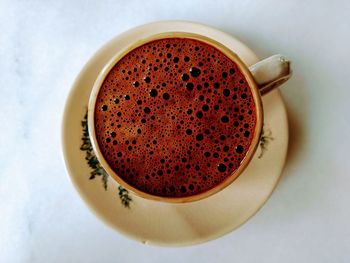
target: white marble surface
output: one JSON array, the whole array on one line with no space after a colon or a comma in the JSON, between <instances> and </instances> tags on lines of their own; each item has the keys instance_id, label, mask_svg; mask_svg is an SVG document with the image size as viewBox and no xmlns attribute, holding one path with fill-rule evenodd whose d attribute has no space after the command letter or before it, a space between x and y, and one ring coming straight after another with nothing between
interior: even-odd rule
<instances>
[{"instance_id":1,"label":"white marble surface","mask_svg":"<svg viewBox=\"0 0 350 263\"><path fill-rule=\"evenodd\" d=\"M2 126L0 140L0 262L232 262L350 262L350 163L349 159L350 109L349 103L350 91L348 81L350 62L350 1L203 1L171 1L30 1L0 0L0 118ZM92 215L67 179L61 155L60 136L61 117L65 100L74 79L84 64L99 47L115 35L136 25L163 19L181 19L197 21L214 26L233 34L253 48L259 56L264 57L279 52L290 56L294 63L294 78L282 89L290 119L290 148L286 167L279 185L269 201L250 221L236 231L222 238L198 246L182 248L162 248L145 246L130 240L111 230Z\"/></svg>"}]
</instances>

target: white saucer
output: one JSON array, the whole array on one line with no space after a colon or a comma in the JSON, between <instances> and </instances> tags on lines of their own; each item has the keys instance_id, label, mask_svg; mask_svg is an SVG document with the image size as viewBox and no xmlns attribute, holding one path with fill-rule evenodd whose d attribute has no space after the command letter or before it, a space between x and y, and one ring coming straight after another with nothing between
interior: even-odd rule
<instances>
[{"instance_id":1,"label":"white saucer","mask_svg":"<svg viewBox=\"0 0 350 263\"><path fill-rule=\"evenodd\" d=\"M64 158L68 173L75 187L90 209L104 222L114 229L131 238L144 243L165 246L182 246L195 244L211 240L226 234L239 227L258 211L270 196L278 181L284 165L288 146L288 127L286 111L279 91L274 91L263 98L265 121L265 131L270 135L266 139L264 155L259 159L262 150L260 146L248 167L242 175L229 186L219 193L200 201L184 204L169 204L146 200L131 194L132 199L129 209L122 205L118 195L118 184L110 177L108 181L108 190L104 189L101 179L98 175L94 180L89 180L91 170L85 159L85 152L80 150L82 133L81 123L86 112L90 92L97 75L108 60L123 47L141 38L167 31L184 31L205 35L222 43L239 55L248 66L258 61L257 57L250 49L233 37L216 29L199 24L180 21L163 21L142 26L132 29L116 37L103 46L90 60L82 70L76 80L68 97L65 109L62 126L62 144Z\"/></svg>"}]
</instances>

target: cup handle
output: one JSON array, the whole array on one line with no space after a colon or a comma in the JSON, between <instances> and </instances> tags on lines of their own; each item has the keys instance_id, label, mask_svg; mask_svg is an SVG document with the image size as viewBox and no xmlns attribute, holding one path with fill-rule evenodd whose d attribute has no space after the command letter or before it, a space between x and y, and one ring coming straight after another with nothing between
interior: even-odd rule
<instances>
[{"instance_id":1,"label":"cup handle","mask_svg":"<svg viewBox=\"0 0 350 263\"><path fill-rule=\"evenodd\" d=\"M285 82L291 77L292 73L291 66L291 62L283 55L278 54L267 58L249 67L249 69L253 76L257 84L260 91L261 95L265 94L276 88Z\"/></svg>"}]
</instances>

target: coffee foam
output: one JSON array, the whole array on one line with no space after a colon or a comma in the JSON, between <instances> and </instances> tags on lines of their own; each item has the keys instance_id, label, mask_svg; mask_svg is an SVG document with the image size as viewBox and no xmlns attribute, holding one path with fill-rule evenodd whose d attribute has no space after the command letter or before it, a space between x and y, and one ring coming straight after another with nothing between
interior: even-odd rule
<instances>
[{"instance_id":1,"label":"coffee foam","mask_svg":"<svg viewBox=\"0 0 350 263\"><path fill-rule=\"evenodd\" d=\"M140 190L153 195L172 197L184 197L204 192L218 185L237 169L245 156L253 138L256 121L256 112L253 97L246 80L243 74L235 63L214 47L196 40L179 38L169 38L151 42L135 49L126 55L114 66L105 79L98 95L95 110L95 123L96 137L103 156L114 171L129 184Z\"/></svg>"}]
</instances>

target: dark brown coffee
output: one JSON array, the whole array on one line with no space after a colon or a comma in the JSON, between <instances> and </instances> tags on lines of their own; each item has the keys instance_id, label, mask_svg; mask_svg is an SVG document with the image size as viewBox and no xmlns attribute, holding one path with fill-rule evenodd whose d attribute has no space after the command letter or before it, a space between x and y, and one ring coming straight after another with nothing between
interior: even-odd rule
<instances>
[{"instance_id":1,"label":"dark brown coffee","mask_svg":"<svg viewBox=\"0 0 350 263\"><path fill-rule=\"evenodd\" d=\"M127 183L144 192L154 195L168 197L186 197L204 192L218 185L235 171L239 167L249 148L254 135L256 120L256 109L252 93L246 80L236 63L216 48L201 41L185 38L168 38L150 42L133 50L123 57L111 70L105 79L98 94L95 111L95 127L97 140L102 153L111 168Z\"/></svg>"}]
</instances>

